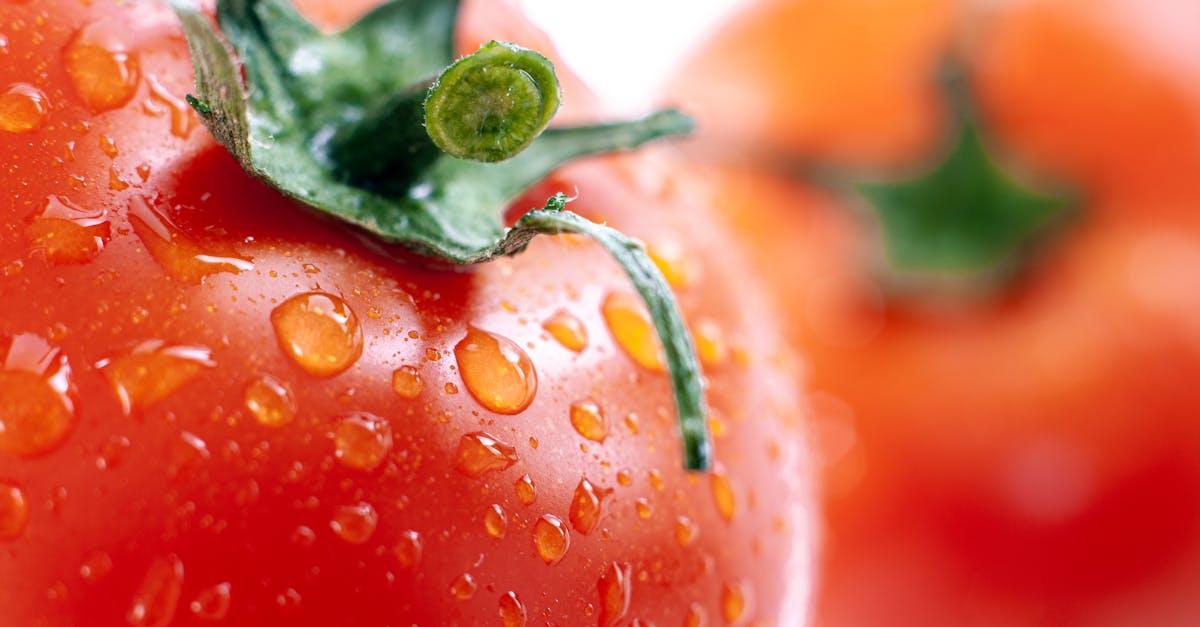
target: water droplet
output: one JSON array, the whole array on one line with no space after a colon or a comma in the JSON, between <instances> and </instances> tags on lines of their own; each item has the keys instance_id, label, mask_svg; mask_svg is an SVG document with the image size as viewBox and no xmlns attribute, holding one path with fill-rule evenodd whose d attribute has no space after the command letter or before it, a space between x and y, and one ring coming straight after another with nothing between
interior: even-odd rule
<instances>
[{"instance_id":1,"label":"water droplet","mask_svg":"<svg viewBox=\"0 0 1200 627\"><path fill-rule=\"evenodd\" d=\"M486 509L484 516L484 524L487 534L491 537L497 539L503 538L506 534L508 522L505 510L499 504L493 504Z\"/></svg>"},{"instance_id":2,"label":"water droplet","mask_svg":"<svg viewBox=\"0 0 1200 627\"><path fill-rule=\"evenodd\" d=\"M272 427L278 427L288 424L294 419L296 412L296 401L289 387L284 383L269 375L261 375L249 383L244 390L244 403L247 409L261 425Z\"/></svg>"},{"instance_id":3,"label":"water droplet","mask_svg":"<svg viewBox=\"0 0 1200 627\"><path fill-rule=\"evenodd\" d=\"M723 467L718 465L713 468L710 478L710 486L715 505L722 517L726 520L732 520L736 510L736 500L734 488Z\"/></svg>"},{"instance_id":4,"label":"water droplet","mask_svg":"<svg viewBox=\"0 0 1200 627\"><path fill-rule=\"evenodd\" d=\"M184 574L183 562L175 554L155 559L149 567L141 585L135 596L126 616L127 622L135 627L164 627L172 622L175 614L181 591Z\"/></svg>"},{"instance_id":5,"label":"water droplet","mask_svg":"<svg viewBox=\"0 0 1200 627\"><path fill-rule=\"evenodd\" d=\"M689 546L698 538L700 530L697 524L689 516L681 515L676 520L674 530L674 534L677 541L680 546Z\"/></svg>"},{"instance_id":6,"label":"water droplet","mask_svg":"<svg viewBox=\"0 0 1200 627\"><path fill-rule=\"evenodd\" d=\"M580 352L588 346L588 337L586 328L578 318L565 310L559 310L543 323L543 328L564 347L575 352Z\"/></svg>"},{"instance_id":7,"label":"water droplet","mask_svg":"<svg viewBox=\"0 0 1200 627\"><path fill-rule=\"evenodd\" d=\"M400 533L398 538L393 548L393 552L401 566L407 568L414 568L420 563L423 551L423 544L420 536L418 532L411 530L407 530Z\"/></svg>"},{"instance_id":8,"label":"water droplet","mask_svg":"<svg viewBox=\"0 0 1200 627\"><path fill-rule=\"evenodd\" d=\"M378 521L378 516L375 510L369 503L361 502L355 504L338 507L329 525L334 533L347 542L353 544L361 544L366 542L374 532Z\"/></svg>"},{"instance_id":9,"label":"water droplet","mask_svg":"<svg viewBox=\"0 0 1200 627\"><path fill-rule=\"evenodd\" d=\"M88 262L100 253L110 238L111 224L104 209L87 210L75 206L65 197L53 195L46 199L43 209L32 221L26 230L30 243L31 256L39 256L57 264L76 264Z\"/></svg>"},{"instance_id":10,"label":"water droplet","mask_svg":"<svg viewBox=\"0 0 1200 627\"><path fill-rule=\"evenodd\" d=\"M0 131L12 133L23 133L35 130L41 126L49 110L49 104L44 93L35 87L24 83L16 83L9 86L0 96Z\"/></svg>"},{"instance_id":11,"label":"water droplet","mask_svg":"<svg viewBox=\"0 0 1200 627\"><path fill-rule=\"evenodd\" d=\"M168 345L160 340L146 340L125 354L98 362L95 367L101 369L127 415L136 410L141 410L165 398L183 386L205 369L216 366L208 349L201 346L180 346Z\"/></svg>"},{"instance_id":12,"label":"water droplet","mask_svg":"<svg viewBox=\"0 0 1200 627\"><path fill-rule=\"evenodd\" d=\"M602 311L609 329L619 346L637 363L643 367L653 371L663 371L664 361L655 328L642 302L635 296L622 292L614 292L607 296L602 306Z\"/></svg>"},{"instance_id":13,"label":"water droplet","mask_svg":"<svg viewBox=\"0 0 1200 627\"><path fill-rule=\"evenodd\" d=\"M502 414L515 414L521 412L532 402L537 390L537 374L527 354L517 344L506 338L469 325L466 336L455 346L455 354L461 375L468 390L477 401L489 410Z\"/></svg>"},{"instance_id":14,"label":"water droplet","mask_svg":"<svg viewBox=\"0 0 1200 627\"><path fill-rule=\"evenodd\" d=\"M17 486L8 482L0 481L0 540L11 540L20 536L28 522L28 505L23 491Z\"/></svg>"},{"instance_id":15,"label":"water droplet","mask_svg":"<svg viewBox=\"0 0 1200 627\"><path fill-rule=\"evenodd\" d=\"M613 625L622 619L628 612L630 606L632 582L630 564L626 563L620 564L612 561L605 569L597 584L600 600L600 624L605 627Z\"/></svg>"},{"instance_id":16,"label":"water droplet","mask_svg":"<svg viewBox=\"0 0 1200 627\"><path fill-rule=\"evenodd\" d=\"M653 507L647 499L643 497L640 497L635 500L635 509L640 519L649 519L653 514Z\"/></svg>"},{"instance_id":17,"label":"water droplet","mask_svg":"<svg viewBox=\"0 0 1200 627\"><path fill-rule=\"evenodd\" d=\"M170 113L171 126L169 131L176 137L184 139L189 135L194 125L195 120L191 107L181 98L175 95L169 90L154 76L148 76L147 81L149 85L151 98L167 107Z\"/></svg>"},{"instance_id":18,"label":"water droplet","mask_svg":"<svg viewBox=\"0 0 1200 627\"><path fill-rule=\"evenodd\" d=\"M722 329L715 321L705 318L695 323L692 330L697 353L702 364L709 367L715 367L723 364L729 354Z\"/></svg>"},{"instance_id":19,"label":"water droplet","mask_svg":"<svg viewBox=\"0 0 1200 627\"><path fill-rule=\"evenodd\" d=\"M339 418L334 431L335 447L335 455L341 463L351 468L366 471L374 470L384 461L392 449L393 441L391 424L383 418L364 412L357 412Z\"/></svg>"},{"instance_id":20,"label":"water droplet","mask_svg":"<svg viewBox=\"0 0 1200 627\"><path fill-rule=\"evenodd\" d=\"M247 260L232 254L218 255L202 248L198 243L187 236L164 215L146 199L139 196L130 200L128 217L133 229L157 264L173 277L189 283L199 284L205 276L217 273L237 273L253 269L253 264Z\"/></svg>"},{"instance_id":21,"label":"water droplet","mask_svg":"<svg viewBox=\"0 0 1200 627\"><path fill-rule=\"evenodd\" d=\"M482 432L472 432L461 437L456 456L456 469L471 477L478 477L486 473L507 469L519 460L515 448L504 443L489 434Z\"/></svg>"},{"instance_id":22,"label":"water droplet","mask_svg":"<svg viewBox=\"0 0 1200 627\"><path fill-rule=\"evenodd\" d=\"M616 476L618 484L625 487L631 486L633 481L632 473L627 469L622 469L617 472Z\"/></svg>"},{"instance_id":23,"label":"water droplet","mask_svg":"<svg viewBox=\"0 0 1200 627\"><path fill-rule=\"evenodd\" d=\"M656 469L653 469L648 472L648 480L651 486L656 490L662 492L665 488L665 483L660 471Z\"/></svg>"},{"instance_id":24,"label":"water droplet","mask_svg":"<svg viewBox=\"0 0 1200 627\"><path fill-rule=\"evenodd\" d=\"M339 297L321 292L307 292L289 298L272 311L271 320L279 344L285 353L303 369L314 376L327 377L340 373L349 368L360 357L363 347L363 335L357 316L346 302Z\"/></svg>"},{"instance_id":25,"label":"water droplet","mask_svg":"<svg viewBox=\"0 0 1200 627\"><path fill-rule=\"evenodd\" d=\"M570 545L570 536L569 531L563 521L554 515L546 514L539 518L535 523L533 529L533 537L535 548L540 558L548 565L552 565L560 561L566 554Z\"/></svg>"},{"instance_id":26,"label":"water droplet","mask_svg":"<svg viewBox=\"0 0 1200 627\"><path fill-rule=\"evenodd\" d=\"M316 534L310 527L303 525L298 525L293 531L291 535L291 541L298 546L305 547L311 546L316 541Z\"/></svg>"},{"instance_id":27,"label":"water droplet","mask_svg":"<svg viewBox=\"0 0 1200 627\"><path fill-rule=\"evenodd\" d=\"M77 32L64 51L65 66L76 92L89 107L96 111L104 111L116 108L128 102L136 91L139 74L137 56L123 40L124 33L128 32L128 26L107 20L102 20L86 26Z\"/></svg>"},{"instance_id":28,"label":"water droplet","mask_svg":"<svg viewBox=\"0 0 1200 627\"><path fill-rule=\"evenodd\" d=\"M97 468L103 470L117 467L124 459L126 454L131 447L131 442L127 437L114 435L109 437L100 447L98 456L96 460Z\"/></svg>"},{"instance_id":29,"label":"water droplet","mask_svg":"<svg viewBox=\"0 0 1200 627\"><path fill-rule=\"evenodd\" d=\"M392 378L392 389L399 396L406 399L415 399L420 395L423 389L423 383L420 374L414 366L405 365L393 371Z\"/></svg>"},{"instance_id":30,"label":"water droplet","mask_svg":"<svg viewBox=\"0 0 1200 627\"><path fill-rule=\"evenodd\" d=\"M704 627L707 622L707 614L703 607L696 602L691 603L685 616L684 627Z\"/></svg>"},{"instance_id":31,"label":"water droplet","mask_svg":"<svg viewBox=\"0 0 1200 627\"><path fill-rule=\"evenodd\" d=\"M630 433L636 435L640 432L640 422L637 414L632 412L627 414L623 418L623 422L625 426Z\"/></svg>"},{"instance_id":32,"label":"water droplet","mask_svg":"<svg viewBox=\"0 0 1200 627\"><path fill-rule=\"evenodd\" d=\"M96 551L86 556L79 569L79 574L84 581L91 583L101 579L111 571L113 567L113 561L111 557L108 553L101 551Z\"/></svg>"},{"instance_id":33,"label":"water droplet","mask_svg":"<svg viewBox=\"0 0 1200 627\"><path fill-rule=\"evenodd\" d=\"M528 474L524 474L514 482L514 487L518 500L524 505L529 505L533 503L536 498L536 490L532 479Z\"/></svg>"},{"instance_id":34,"label":"water droplet","mask_svg":"<svg viewBox=\"0 0 1200 627\"><path fill-rule=\"evenodd\" d=\"M74 405L69 395L71 370L65 355L38 336L31 334L20 334L0 342L0 355L5 355L0 367L0 451L21 456L33 456L51 451L63 441L74 424Z\"/></svg>"},{"instance_id":35,"label":"water droplet","mask_svg":"<svg viewBox=\"0 0 1200 627\"><path fill-rule=\"evenodd\" d=\"M231 583L223 582L201 590L189 604L190 611L198 618L206 620L222 620L227 616L231 603Z\"/></svg>"},{"instance_id":36,"label":"water droplet","mask_svg":"<svg viewBox=\"0 0 1200 627\"><path fill-rule=\"evenodd\" d=\"M720 598L722 616L726 623L732 625L740 623L749 616L749 606L751 601L747 585L740 582L724 584L721 589Z\"/></svg>"},{"instance_id":37,"label":"water droplet","mask_svg":"<svg viewBox=\"0 0 1200 627\"><path fill-rule=\"evenodd\" d=\"M571 424L578 433L586 439L598 442L603 442L607 435L607 423L601 408L593 400L582 400L572 404L569 411Z\"/></svg>"},{"instance_id":38,"label":"water droplet","mask_svg":"<svg viewBox=\"0 0 1200 627\"><path fill-rule=\"evenodd\" d=\"M678 288L687 286L692 281L694 272L685 249L677 240L660 240L649 244L647 248L648 255L667 281L670 286Z\"/></svg>"},{"instance_id":39,"label":"water droplet","mask_svg":"<svg viewBox=\"0 0 1200 627\"><path fill-rule=\"evenodd\" d=\"M462 573L451 583L450 588L451 595L458 600L463 601L468 600L474 596L477 586L472 576L468 573Z\"/></svg>"},{"instance_id":40,"label":"water droplet","mask_svg":"<svg viewBox=\"0 0 1200 627\"><path fill-rule=\"evenodd\" d=\"M99 137L98 142L102 152L110 158L115 158L119 153L118 147L113 139L108 134L101 134Z\"/></svg>"},{"instance_id":41,"label":"water droplet","mask_svg":"<svg viewBox=\"0 0 1200 627\"><path fill-rule=\"evenodd\" d=\"M509 591L502 595L499 600L499 613L503 627L525 627L527 619L527 613L523 604L515 592Z\"/></svg>"},{"instance_id":42,"label":"water droplet","mask_svg":"<svg viewBox=\"0 0 1200 627\"><path fill-rule=\"evenodd\" d=\"M594 529L601 517L603 506L603 499L610 494L611 490L597 489L587 478L582 478L576 488L569 509L569 519L576 530L586 535Z\"/></svg>"}]
</instances>

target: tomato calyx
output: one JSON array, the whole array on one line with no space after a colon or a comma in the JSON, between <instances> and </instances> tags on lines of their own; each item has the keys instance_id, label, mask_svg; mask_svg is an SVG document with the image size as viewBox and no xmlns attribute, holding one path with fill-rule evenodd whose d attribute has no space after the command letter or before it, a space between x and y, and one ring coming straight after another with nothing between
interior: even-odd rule
<instances>
[{"instance_id":1,"label":"tomato calyx","mask_svg":"<svg viewBox=\"0 0 1200 627\"><path fill-rule=\"evenodd\" d=\"M918 291L981 292L1004 284L1003 280L1020 270L1034 244L1065 220L1072 195L1057 185L1039 181L1035 188L1014 177L998 162L971 94L964 69L952 61L947 61L939 78L951 112L949 149L934 167L908 179L860 183L853 187L868 202L878 222L893 285Z\"/></svg>"},{"instance_id":2,"label":"tomato calyx","mask_svg":"<svg viewBox=\"0 0 1200 627\"><path fill-rule=\"evenodd\" d=\"M220 30L189 0L170 0L186 35L195 73L196 93L187 98L214 136L248 172L310 208L360 228L382 240L439 261L470 265L521 252L535 235L568 232L591 236L621 265L644 300L661 339L675 395L687 469L708 469L710 448L702 379L693 343L669 287L640 242L564 209L569 199L559 193L506 228L503 214L511 201L563 163L581 156L632 149L655 139L691 132L692 120L674 110L664 110L633 121L545 130L562 97L552 64L539 53L507 43L490 41L473 54L453 61L453 35L458 3L454 0L390 1L338 34L323 35L285 0L217 0L216 15Z\"/></svg>"}]
</instances>

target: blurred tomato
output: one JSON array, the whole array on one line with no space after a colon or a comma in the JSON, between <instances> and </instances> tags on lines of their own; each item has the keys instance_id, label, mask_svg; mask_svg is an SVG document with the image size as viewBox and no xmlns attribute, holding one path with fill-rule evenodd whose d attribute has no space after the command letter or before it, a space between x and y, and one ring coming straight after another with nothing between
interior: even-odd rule
<instances>
[{"instance_id":1,"label":"blurred tomato","mask_svg":"<svg viewBox=\"0 0 1200 627\"><path fill-rule=\"evenodd\" d=\"M1041 245L1022 273L989 297L933 298L894 291L882 253L879 226L856 198L742 167L711 164L705 168L732 220L760 242L756 251L791 316L791 338L810 354L815 393L813 427L824 454L828 539L817 620L820 625L1191 625L1200 620L1200 542L1200 176L1200 6L1193 2L1112 0L957 3L905 0L755 2L715 36L676 83L671 97L697 111L708 128L698 150L713 162L801 159L850 168L926 168L947 126L933 72L949 46L965 53L988 136L1021 168L1074 184L1085 200L1067 226Z\"/></svg>"}]
</instances>

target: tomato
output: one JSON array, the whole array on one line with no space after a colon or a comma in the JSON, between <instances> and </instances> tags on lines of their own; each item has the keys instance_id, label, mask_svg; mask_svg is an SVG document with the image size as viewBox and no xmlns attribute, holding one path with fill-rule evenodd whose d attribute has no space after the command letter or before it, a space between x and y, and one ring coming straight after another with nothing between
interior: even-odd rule
<instances>
[{"instance_id":1,"label":"tomato","mask_svg":"<svg viewBox=\"0 0 1200 627\"><path fill-rule=\"evenodd\" d=\"M192 71L177 21L161 4L50 1L0 6L0 79L3 159L0 243L0 425L0 625L292 624L297 625L603 624L802 624L807 618L813 531L794 370L744 246L666 152L602 159L567 167L517 206L540 204L551 190L579 189L578 209L646 239L662 261L705 359L716 465L710 474L685 472L668 377L634 359L655 353L654 338L622 272L598 246L571 236L536 239L524 254L461 271L432 269L361 234L311 214L251 177L207 133L181 99L192 87ZM530 31L494 2L467 8L469 28ZM339 24L363 7L313 3ZM493 34L471 30L463 40L482 41Z\"/></svg>"},{"instance_id":2,"label":"tomato","mask_svg":"<svg viewBox=\"0 0 1200 627\"><path fill-rule=\"evenodd\" d=\"M816 621L823 625L1180 625L1193 623L1200 610L1190 590L1200 578L1195 538L1200 537L1200 432L1194 419L1200 410L1196 264L1200 259L1200 222L1196 221L1199 99L1197 65L1186 59L1196 40L1193 2L1025 2L983 6L895 0L886 2L756 2L716 35L676 84L674 99L691 104L712 129L703 149L724 159L786 155L842 169L922 169L949 123L932 77L949 41L964 49L985 132L1012 164L1074 184L1083 201L1062 227L1039 242L1035 254L998 292L933 296L896 289L882 248L880 226L853 196L741 165L706 166L705 174L739 230L755 240L760 266L773 269L774 294L790 314L789 336L810 356L814 431L821 460L827 533ZM740 111L729 93L748 94Z\"/></svg>"}]
</instances>

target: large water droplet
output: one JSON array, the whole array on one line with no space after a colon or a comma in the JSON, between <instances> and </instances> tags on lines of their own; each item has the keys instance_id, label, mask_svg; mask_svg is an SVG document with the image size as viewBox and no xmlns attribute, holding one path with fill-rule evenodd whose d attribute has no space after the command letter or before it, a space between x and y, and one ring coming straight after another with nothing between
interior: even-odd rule
<instances>
[{"instance_id":1,"label":"large water droplet","mask_svg":"<svg viewBox=\"0 0 1200 627\"><path fill-rule=\"evenodd\" d=\"M721 611L724 621L731 626L740 624L749 617L751 600L748 585L742 582L725 583L721 588L720 597Z\"/></svg>"},{"instance_id":2,"label":"large water droplet","mask_svg":"<svg viewBox=\"0 0 1200 627\"><path fill-rule=\"evenodd\" d=\"M736 498L733 485L722 466L717 465L713 470L710 476L710 486L713 498L718 511L725 520L732 520L736 512Z\"/></svg>"},{"instance_id":3,"label":"large water droplet","mask_svg":"<svg viewBox=\"0 0 1200 627\"><path fill-rule=\"evenodd\" d=\"M678 288L690 284L694 277L695 273L686 250L677 240L659 240L647 245L647 253L667 281L670 286Z\"/></svg>"},{"instance_id":4,"label":"large water droplet","mask_svg":"<svg viewBox=\"0 0 1200 627\"><path fill-rule=\"evenodd\" d=\"M29 511L25 495L21 488L14 484L0 480L0 540L11 540L20 536L27 524Z\"/></svg>"},{"instance_id":5,"label":"large water droplet","mask_svg":"<svg viewBox=\"0 0 1200 627\"><path fill-rule=\"evenodd\" d=\"M395 393L402 398L409 399L415 399L420 395L423 389L423 383L420 374L416 368L409 365L405 365L393 371L392 378L392 388Z\"/></svg>"},{"instance_id":6,"label":"large water droplet","mask_svg":"<svg viewBox=\"0 0 1200 627\"><path fill-rule=\"evenodd\" d=\"M32 256L39 256L57 264L76 264L88 262L101 252L110 237L111 224L104 209L87 210L75 206L65 197L52 195L47 198L42 211L32 221L27 228L27 235L30 241L30 252Z\"/></svg>"},{"instance_id":7,"label":"large water droplet","mask_svg":"<svg viewBox=\"0 0 1200 627\"><path fill-rule=\"evenodd\" d=\"M456 599L462 601L468 600L474 596L477 586L473 576L468 573L463 573L454 579L450 586L450 594Z\"/></svg>"},{"instance_id":8,"label":"large water droplet","mask_svg":"<svg viewBox=\"0 0 1200 627\"><path fill-rule=\"evenodd\" d=\"M88 25L79 30L64 50L65 66L76 92L85 103L95 111L105 111L121 106L130 100L136 91L139 75L137 56L124 41L129 26L108 20L102 20Z\"/></svg>"},{"instance_id":9,"label":"large water droplet","mask_svg":"<svg viewBox=\"0 0 1200 627\"><path fill-rule=\"evenodd\" d=\"M600 600L600 624L604 627L615 625L619 621L628 613L630 607L632 583L631 572L631 565L627 563L619 564L613 561L605 569L597 584Z\"/></svg>"},{"instance_id":10,"label":"large water droplet","mask_svg":"<svg viewBox=\"0 0 1200 627\"><path fill-rule=\"evenodd\" d=\"M704 627L707 622L707 613L700 604L694 602L690 604L683 623L684 627Z\"/></svg>"},{"instance_id":11,"label":"large water droplet","mask_svg":"<svg viewBox=\"0 0 1200 627\"><path fill-rule=\"evenodd\" d=\"M559 310L543 323L543 328L564 347L575 352L580 352L588 346L588 337L586 328L578 318L565 310Z\"/></svg>"},{"instance_id":12,"label":"large water droplet","mask_svg":"<svg viewBox=\"0 0 1200 627\"><path fill-rule=\"evenodd\" d=\"M611 333L620 347L637 363L651 371L661 371L665 368L661 349L655 328L642 302L634 296L623 292L615 292L608 295L602 305L602 312Z\"/></svg>"},{"instance_id":13,"label":"large water droplet","mask_svg":"<svg viewBox=\"0 0 1200 627\"><path fill-rule=\"evenodd\" d=\"M533 538L536 551L541 559L548 565L552 565L560 561L568 552L570 545L570 535L566 525L563 521L554 515L546 514L539 518L535 523L533 529Z\"/></svg>"},{"instance_id":14,"label":"large water droplet","mask_svg":"<svg viewBox=\"0 0 1200 627\"><path fill-rule=\"evenodd\" d=\"M95 366L102 371L127 415L136 410L142 410L172 394L205 369L216 366L208 349L201 346L182 346L168 345L160 340L148 340L139 344L125 354L98 362Z\"/></svg>"},{"instance_id":15,"label":"large water droplet","mask_svg":"<svg viewBox=\"0 0 1200 627\"><path fill-rule=\"evenodd\" d=\"M532 402L537 390L537 376L533 365L527 354L511 340L475 327L468 327L467 334L455 347L455 354L461 375L468 390L477 401L489 410L502 414L515 414L521 412Z\"/></svg>"},{"instance_id":16,"label":"large water droplet","mask_svg":"<svg viewBox=\"0 0 1200 627\"><path fill-rule=\"evenodd\" d=\"M685 515L680 515L676 520L674 529L674 533L676 540L680 546L688 546L695 542L699 535L700 530L697 524L689 517Z\"/></svg>"},{"instance_id":17,"label":"large water droplet","mask_svg":"<svg viewBox=\"0 0 1200 627\"><path fill-rule=\"evenodd\" d=\"M128 217L133 228L151 256L166 272L175 278L193 284L200 283L204 277L216 273L237 273L253 269L252 263L232 253L219 255L205 249L186 235L146 199L139 196L130 200Z\"/></svg>"},{"instance_id":18,"label":"large water droplet","mask_svg":"<svg viewBox=\"0 0 1200 627\"><path fill-rule=\"evenodd\" d=\"M63 441L74 424L74 405L69 395L71 370L65 355L38 336L31 334L20 334L0 342L0 355L4 356L0 371L0 452L24 456L38 455L51 451Z\"/></svg>"},{"instance_id":19,"label":"large water droplet","mask_svg":"<svg viewBox=\"0 0 1200 627\"><path fill-rule=\"evenodd\" d=\"M472 477L478 477L486 473L507 469L519 460L515 448L500 441L489 434L482 432L473 432L462 436L460 440L456 455L456 468L461 472Z\"/></svg>"},{"instance_id":20,"label":"large water droplet","mask_svg":"<svg viewBox=\"0 0 1200 627\"><path fill-rule=\"evenodd\" d=\"M24 83L15 83L7 88L0 96L0 131L12 133L23 133L35 130L42 125L49 110L49 104L44 93L35 87Z\"/></svg>"},{"instance_id":21,"label":"large water droplet","mask_svg":"<svg viewBox=\"0 0 1200 627\"><path fill-rule=\"evenodd\" d=\"M484 515L484 524L485 530L490 537L497 539L503 538L506 534L508 522L506 513L503 507L497 504L493 504L486 509Z\"/></svg>"},{"instance_id":22,"label":"large water droplet","mask_svg":"<svg viewBox=\"0 0 1200 627\"><path fill-rule=\"evenodd\" d=\"M525 607L515 592L509 591L502 595L499 600L499 614L501 621L503 627L525 627L527 619L527 613Z\"/></svg>"},{"instance_id":23,"label":"large water droplet","mask_svg":"<svg viewBox=\"0 0 1200 627\"><path fill-rule=\"evenodd\" d=\"M373 506L365 502L360 502L355 504L338 507L330 523L332 531L345 541L352 544L363 544L374 534L378 521L378 516Z\"/></svg>"},{"instance_id":24,"label":"large water droplet","mask_svg":"<svg viewBox=\"0 0 1200 627\"><path fill-rule=\"evenodd\" d=\"M385 460L392 449L393 441L391 424L383 418L364 412L357 412L339 418L334 429L335 449L335 456L343 464L351 468L367 471L374 470Z\"/></svg>"},{"instance_id":25,"label":"large water droplet","mask_svg":"<svg viewBox=\"0 0 1200 627\"><path fill-rule=\"evenodd\" d=\"M586 439L602 443L608 434L608 426L602 410L593 400L582 400L572 404L569 411L571 424L577 432Z\"/></svg>"},{"instance_id":26,"label":"large water droplet","mask_svg":"<svg viewBox=\"0 0 1200 627\"><path fill-rule=\"evenodd\" d=\"M569 509L569 519L576 530L586 535L594 529L601 517L603 506L603 500L611 491L597 488L584 477L576 487Z\"/></svg>"},{"instance_id":27,"label":"large water droplet","mask_svg":"<svg viewBox=\"0 0 1200 627\"><path fill-rule=\"evenodd\" d=\"M423 543L418 532L411 530L407 530L400 533L398 538L393 548L393 552L401 566L405 568L413 568L420 564L423 551Z\"/></svg>"},{"instance_id":28,"label":"large water droplet","mask_svg":"<svg viewBox=\"0 0 1200 627\"><path fill-rule=\"evenodd\" d=\"M272 427L276 427L288 424L294 419L296 412L296 402L292 393L286 384L269 375L263 375L249 382L244 390L244 403L247 409L261 425Z\"/></svg>"},{"instance_id":29,"label":"large water droplet","mask_svg":"<svg viewBox=\"0 0 1200 627\"><path fill-rule=\"evenodd\" d=\"M524 474L514 482L514 490L519 501L524 505L530 505L536 500L536 489L532 479L529 474Z\"/></svg>"},{"instance_id":30,"label":"large water droplet","mask_svg":"<svg viewBox=\"0 0 1200 627\"><path fill-rule=\"evenodd\" d=\"M155 559L149 567L141 585L136 593L126 616L127 622L135 627L164 627L172 622L179 601L184 575L184 567L182 562L175 554Z\"/></svg>"},{"instance_id":31,"label":"large water droplet","mask_svg":"<svg viewBox=\"0 0 1200 627\"><path fill-rule=\"evenodd\" d=\"M289 298L272 311L271 320L279 345L288 356L307 372L317 377L329 377L347 370L360 357L363 347L363 336L357 315L344 300L337 296L321 292L307 292Z\"/></svg>"},{"instance_id":32,"label":"large water droplet","mask_svg":"<svg viewBox=\"0 0 1200 627\"><path fill-rule=\"evenodd\" d=\"M223 582L201 590L189 604L189 609L197 618L214 621L223 620L228 614L231 603L231 583Z\"/></svg>"}]
</instances>

